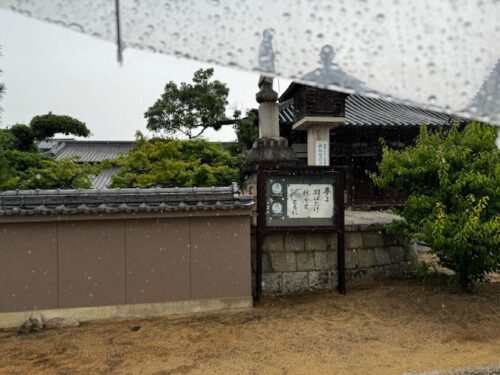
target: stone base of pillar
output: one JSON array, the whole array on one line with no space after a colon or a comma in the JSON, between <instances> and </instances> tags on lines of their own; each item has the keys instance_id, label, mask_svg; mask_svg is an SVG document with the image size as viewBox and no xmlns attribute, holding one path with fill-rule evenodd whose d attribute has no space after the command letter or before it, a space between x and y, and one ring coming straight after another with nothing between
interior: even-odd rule
<instances>
[{"instance_id":1,"label":"stone base of pillar","mask_svg":"<svg viewBox=\"0 0 500 375\"><path fill-rule=\"evenodd\" d=\"M245 179L242 189L243 193L254 196L257 201L257 193L257 171L258 165L272 165L284 167L297 167L306 165L303 161L298 160L294 150L288 146L288 140L279 136L274 138L260 138L254 142L252 148L248 153L246 162L243 168L243 172ZM255 205L252 221L252 225L257 225L257 205Z\"/></svg>"},{"instance_id":2,"label":"stone base of pillar","mask_svg":"<svg viewBox=\"0 0 500 375\"><path fill-rule=\"evenodd\" d=\"M294 150L288 146L288 140L279 136L274 138L260 138L255 141L247 156L247 160L242 171L247 175L256 172L258 164L276 164L282 166L291 166L289 167L303 165L302 161L298 160Z\"/></svg>"}]
</instances>

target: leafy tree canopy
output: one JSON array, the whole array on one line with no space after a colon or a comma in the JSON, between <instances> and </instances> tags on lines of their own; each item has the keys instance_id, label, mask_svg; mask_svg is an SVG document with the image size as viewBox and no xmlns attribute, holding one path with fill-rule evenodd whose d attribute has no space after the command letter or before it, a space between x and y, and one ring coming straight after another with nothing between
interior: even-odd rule
<instances>
[{"instance_id":1,"label":"leafy tree canopy","mask_svg":"<svg viewBox=\"0 0 500 375\"><path fill-rule=\"evenodd\" d=\"M234 124L234 119L227 118L226 113L227 99L229 92L227 85L217 80L211 80L214 69L200 69L194 73L193 83L182 83L178 85L172 81L166 84L162 96L145 113L148 129L157 132L163 131L167 136L175 136L180 133L191 139L201 136L207 129L212 128L218 130L224 125Z\"/></svg>"},{"instance_id":2,"label":"leafy tree canopy","mask_svg":"<svg viewBox=\"0 0 500 375\"><path fill-rule=\"evenodd\" d=\"M73 135L86 137L90 135L90 131L82 121L65 115L55 115L50 112L45 115L36 116L31 120L29 125L21 124L16 124L7 129L0 129L0 149L10 148L30 152L36 151L36 146L35 142L53 137L56 133L62 133L66 135Z\"/></svg>"},{"instance_id":3,"label":"leafy tree canopy","mask_svg":"<svg viewBox=\"0 0 500 375\"><path fill-rule=\"evenodd\" d=\"M58 189L90 188L92 175L97 174L99 168L86 164L79 164L71 159L65 159L57 161L49 157L37 152L29 152L13 150L0 150L0 190L23 189Z\"/></svg>"},{"instance_id":4,"label":"leafy tree canopy","mask_svg":"<svg viewBox=\"0 0 500 375\"><path fill-rule=\"evenodd\" d=\"M32 130L35 140L41 140L53 137L55 134L60 133L67 135L72 135L84 137L87 137L91 134L90 131L82 121L66 115L55 115L50 112L45 115L35 116L30 122L30 127Z\"/></svg>"},{"instance_id":5,"label":"leafy tree canopy","mask_svg":"<svg viewBox=\"0 0 500 375\"><path fill-rule=\"evenodd\" d=\"M239 113L236 113L236 115L239 119L236 121L234 126L238 141L239 144L243 146L247 150L252 148L253 144L258 138L259 134L258 121L258 110L256 109L247 110L246 117L240 118Z\"/></svg>"},{"instance_id":6,"label":"leafy tree canopy","mask_svg":"<svg viewBox=\"0 0 500 375\"><path fill-rule=\"evenodd\" d=\"M112 187L173 187L177 186L186 187L228 186L234 181L239 181L239 167L242 162L242 158L232 156L229 152L223 149L220 144L210 143L204 140L195 140L157 139L147 140L139 133L135 147L129 152L128 156L118 160L117 164L122 167L121 171L113 177Z\"/></svg>"},{"instance_id":7,"label":"leafy tree canopy","mask_svg":"<svg viewBox=\"0 0 500 375\"><path fill-rule=\"evenodd\" d=\"M430 245L442 265L455 271L455 279L462 288L469 288L473 281L483 281L488 273L500 271L500 151L495 147L496 127L473 122L467 125L462 132L455 126L449 131L430 132L423 126L415 146L398 152L384 147L382 161L379 166L379 173L373 179L378 186L385 188L393 188L410 194L405 206L401 213L405 220L392 224L392 229L403 236L415 235Z\"/></svg>"},{"instance_id":8,"label":"leafy tree canopy","mask_svg":"<svg viewBox=\"0 0 500 375\"><path fill-rule=\"evenodd\" d=\"M16 124L7 129L0 129L0 190L19 189L44 189L89 188L91 184L90 178L98 172L99 167L86 164L80 164L72 159L57 161L38 152L35 141L41 140L52 137L58 133L71 134L79 136L89 136L90 132L83 122L68 116L62 116L49 113L41 116L36 116L31 120L30 125Z\"/></svg>"}]
</instances>

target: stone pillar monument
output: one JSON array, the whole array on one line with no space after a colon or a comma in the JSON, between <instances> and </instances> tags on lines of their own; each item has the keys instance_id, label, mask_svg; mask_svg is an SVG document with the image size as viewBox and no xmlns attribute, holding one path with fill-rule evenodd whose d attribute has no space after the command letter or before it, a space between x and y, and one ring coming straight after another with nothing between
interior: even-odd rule
<instances>
[{"instance_id":1,"label":"stone pillar monument","mask_svg":"<svg viewBox=\"0 0 500 375\"><path fill-rule=\"evenodd\" d=\"M257 169L259 164L287 166L290 167L301 165L293 149L289 147L287 139L280 137L279 126L279 112L278 95L273 89L273 79L268 77L261 76L259 80L259 86L260 90L256 95L256 100L259 104L259 138L254 143L247 156L247 160L243 169L245 176L244 192L257 198ZM256 217L254 214L254 226L256 223Z\"/></svg>"},{"instance_id":2,"label":"stone pillar monument","mask_svg":"<svg viewBox=\"0 0 500 375\"><path fill-rule=\"evenodd\" d=\"M258 164L275 164L292 166L296 166L299 162L293 150L288 145L288 140L279 136L279 112L278 95L273 89L273 78L260 76L259 85L260 90L256 95L256 100L259 104L259 138L254 143L248 155L244 170L245 174L250 177L250 175L255 174Z\"/></svg>"}]
</instances>

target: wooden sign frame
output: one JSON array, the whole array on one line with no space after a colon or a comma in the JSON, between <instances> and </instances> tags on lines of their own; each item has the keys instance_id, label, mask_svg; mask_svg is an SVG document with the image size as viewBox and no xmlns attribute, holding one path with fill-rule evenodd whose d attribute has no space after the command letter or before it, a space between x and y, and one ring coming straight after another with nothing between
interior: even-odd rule
<instances>
[{"instance_id":1,"label":"wooden sign frame","mask_svg":"<svg viewBox=\"0 0 500 375\"><path fill-rule=\"evenodd\" d=\"M271 233L337 233L338 255L338 289L340 293L345 294L345 247L344 234L345 230L344 215L344 192L345 188L344 173L336 170L331 167L307 167L299 168L281 167L274 165L259 165L257 172L257 229L256 238L257 242L256 251L256 276L255 299L260 300L262 293L262 250L264 235ZM323 223L318 226L318 220L308 220L314 223L307 226L308 219L302 219L298 225L271 225L269 217L271 197L268 183L271 178L277 179L281 177L283 182L289 176L298 177L304 177L304 181L325 180L329 180L334 188L333 200L332 221L329 225ZM294 221L287 217L288 222Z\"/></svg>"}]
</instances>

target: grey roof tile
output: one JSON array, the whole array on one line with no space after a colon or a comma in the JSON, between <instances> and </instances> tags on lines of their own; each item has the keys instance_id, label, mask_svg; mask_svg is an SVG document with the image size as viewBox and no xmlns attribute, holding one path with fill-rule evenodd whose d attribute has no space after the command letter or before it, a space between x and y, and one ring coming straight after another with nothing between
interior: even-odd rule
<instances>
[{"instance_id":1,"label":"grey roof tile","mask_svg":"<svg viewBox=\"0 0 500 375\"><path fill-rule=\"evenodd\" d=\"M100 171L98 175L93 178L91 182L91 188L94 189L102 189L106 188L111 184L112 180L112 176L118 173L122 169L119 167L114 167Z\"/></svg>"},{"instance_id":2,"label":"grey roof tile","mask_svg":"<svg viewBox=\"0 0 500 375\"><path fill-rule=\"evenodd\" d=\"M236 183L232 186L228 187L196 188L160 188L138 189L89 189L67 190L42 190L8 191L0 192L0 216L15 215L46 215L69 214L116 213L161 212L239 209L251 208L255 202L252 196L242 196Z\"/></svg>"},{"instance_id":3,"label":"grey roof tile","mask_svg":"<svg viewBox=\"0 0 500 375\"><path fill-rule=\"evenodd\" d=\"M97 141L75 140L60 140L48 151L46 152L57 160L68 158L77 157L79 162L96 163L107 159L112 160L125 155L131 150L135 143L134 141ZM45 143L38 144L41 149L50 145L50 141L45 141Z\"/></svg>"},{"instance_id":4,"label":"grey roof tile","mask_svg":"<svg viewBox=\"0 0 500 375\"><path fill-rule=\"evenodd\" d=\"M456 121L461 121L458 117L437 112L418 108L412 106L395 103L380 99L366 97L358 95L349 95L346 100L345 107L345 124L359 126L373 125L390 126L416 126L424 124L431 125L449 125ZM280 104L279 119L281 125L288 125L294 122L297 116L297 112L293 103L288 100Z\"/></svg>"}]
</instances>

